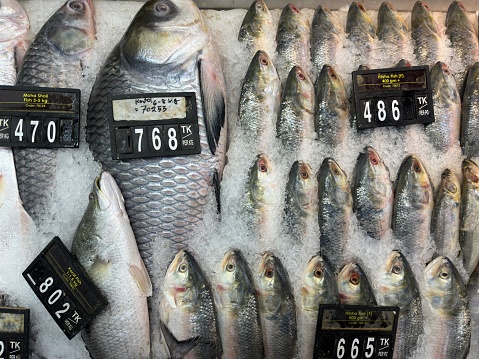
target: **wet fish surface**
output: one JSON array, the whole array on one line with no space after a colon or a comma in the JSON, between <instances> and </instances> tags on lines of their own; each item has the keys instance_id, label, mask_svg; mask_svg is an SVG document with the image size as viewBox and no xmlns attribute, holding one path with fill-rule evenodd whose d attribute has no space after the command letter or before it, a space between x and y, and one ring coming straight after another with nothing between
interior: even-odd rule
<instances>
[{"instance_id":1,"label":"wet fish surface","mask_svg":"<svg viewBox=\"0 0 479 359\"><path fill-rule=\"evenodd\" d=\"M411 35L415 44L414 51L417 60L420 65L427 65L431 67L439 60L439 46L441 39L439 33L439 26L434 16L426 3L422 1L417 1L414 5L411 15Z\"/></svg>"},{"instance_id":2,"label":"wet fish surface","mask_svg":"<svg viewBox=\"0 0 479 359\"><path fill-rule=\"evenodd\" d=\"M469 301L471 317L471 341L470 352L468 358L476 358L479 354L479 268L476 269L469 280L467 284L468 297Z\"/></svg>"},{"instance_id":3,"label":"wet fish surface","mask_svg":"<svg viewBox=\"0 0 479 359\"><path fill-rule=\"evenodd\" d=\"M348 11L346 27L347 36L354 45L356 60L357 64L367 63L376 37L376 28L369 14L365 8L361 3L355 1L351 3Z\"/></svg>"},{"instance_id":4,"label":"wet fish surface","mask_svg":"<svg viewBox=\"0 0 479 359\"><path fill-rule=\"evenodd\" d=\"M356 262L349 262L342 268L337 277L338 288L340 299L342 305L370 305L374 306L377 305L375 296L366 274L359 264Z\"/></svg>"},{"instance_id":5,"label":"wet fish surface","mask_svg":"<svg viewBox=\"0 0 479 359\"><path fill-rule=\"evenodd\" d=\"M404 20L391 3L387 2L383 2L380 7L378 13L378 20L377 35L380 42L381 46L385 50L385 54L391 59L391 63L400 58L405 49L408 39L408 28Z\"/></svg>"},{"instance_id":6,"label":"wet fish surface","mask_svg":"<svg viewBox=\"0 0 479 359\"><path fill-rule=\"evenodd\" d=\"M269 51L271 47L269 39L269 36L275 31L271 14L266 4L263 0L256 0L251 5L246 13L240 28L238 39L241 42L245 43L247 47L255 51L261 50L265 51Z\"/></svg>"},{"instance_id":7,"label":"wet fish surface","mask_svg":"<svg viewBox=\"0 0 479 359\"><path fill-rule=\"evenodd\" d=\"M460 141L463 153L467 157L472 157L479 156L479 140L476 135L479 130L479 62L476 62L470 70L467 76L462 103L460 136Z\"/></svg>"}]
</instances>

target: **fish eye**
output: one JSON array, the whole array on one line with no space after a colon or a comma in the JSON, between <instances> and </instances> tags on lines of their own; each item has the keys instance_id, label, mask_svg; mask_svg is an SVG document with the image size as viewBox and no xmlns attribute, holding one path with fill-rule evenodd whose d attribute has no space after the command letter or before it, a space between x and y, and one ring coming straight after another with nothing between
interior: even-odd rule
<instances>
[{"instance_id":1,"label":"fish eye","mask_svg":"<svg viewBox=\"0 0 479 359\"><path fill-rule=\"evenodd\" d=\"M422 170L420 165L416 164L414 164L413 169L416 173L421 173Z\"/></svg>"},{"instance_id":2,"label":"fish eye","mask_svg":"<svg viewBox=\"0 0 479 359\"><path fill-rule=\"evenodd\" d=\"M304 73L302 73L299 69L297 72L297 76L298 80L303 81L305 80L305 76Z\"/></svg>"},{"instance_id":3,"label":"fish eye","mask_svg":"<svg viewBox=\"0 0 479 359\"><path fill-rule=\"evenodd\" d=\"M323 273L322 269L318 268L316 270L315 268L314 275L317 278L321 278Z\"/></svg>"},{"instance_id":4,"label":"fish eye","mask_svg":"<svg viewBox=\"0 0 479 359\"><path fill-rule=\"evenodd\" d=\"M338 169L336 168L334 168L332 172L333 172L334 175L338 176L340 173Z\"/></svg>"},{"instance_id":5,"label":"fish eye","mask_svg":"<svg viewBox=\"0 0 479 359\"><path fill-rule=\"evenodd\" d=\"M74 10L77 11L79 11L83 10L84 6L81 2L77 1L73 1L69 3L69 7Z\"/></svg>"},{"instance_id":6,"label":"fish eye","mask_svg":"<svg viewBox=\"0 0 479 359\"><path fill-rule=\"evenodd\" d=\"M378 160L375 156L370 156L370 162L374 165L378 165L379 161Z\"/></svg>"},{"instance_id":7,"label":"fish eye","mask_svg":"<svg viewBox=\"0 0 479 359\"><path fill-rule=\"evenodd\" d=\"M350 283L354 285L358 285L360 282L360 278L358 274L357 273L353 273L350 278Z\"/></svg>"},{"instance_id":8,"label":"fish eye","mask_svg":"<svg viewBox=\"0 0 479 359\"><path fill-rule=\"evenodd\" d=\"M449 273L444 271L440 273L440 277L443 279L447 279L449 277Z\"/></svg>"},{"instance_id":9,"label":"fish eye","mask_svg":"<svg viewBox=\"0 0 479 359\"><path fill-rule=\"evenodd\" d=\"M263 56L260 59L261 66L262 65L267 66L269 63L267 58Z\"/></svg>"},{"instance_id":10,"label":"fish eye","mask_svg":"<svg viewBox=\"0 0 479 359\"><path fill-rule=\"evenodd\" d=\"M187 265L183 263L183 264L180 265L178 269L179 272L181 273L185 273L187 270Z\"/></svg>"},{"instance_id":11,"label":"fish eye","mask_svg":"<svg viewBox=\"0 0 479 359\"><path fill-rule=\"evenodd\" d=\"M307 171L300 171L300 176L302 179L306 179L309 178L309 175Z\"/></svg>"},{"instance_id":12,"label":"fish eye","mask_svg":"<svg viewBox=\"0 0 479 359\"><path fill-rule=\"evenodd\" d=\"M294 12L298 13L300 12L298 8L294 5L290 5L290 9Z\"/></svg>"},{"instance_id":13,"label":"fish eye","mask_svg":"<svg viewBox=\"0 0 479 359\"><path fill-rule=\"evenodd\" d=\"M258 168L260 172L267 172L268 169L266 163L265 164L264 160L260 159L258 162Z\"/></svg>"},{"instance_id":14,"label":"fish eye","mask_svg":"<svg viewBox=\"0 0 479 359\"><path fill-rule=\"evenodd\" d=\"M265 276L268 278L273 278L274 274L274 270L272 268L268 268L265 272Z\"/></svg>"},{"instance_id":15,"label":"fish eye","mask_svg":"<svg viewBox=\"0 0 479 359\"><path fill-rule=\"evenodd\" d=\"M474 176L471 176L471 180L473 183L477 183L479 180L477 176L476 175L472 175Z\"/></svg>"},{"instance_id":16,"label":"fish eye","mask_svg":"<svg viewBox=\"0 0 479 359\"><path fill-rule=\"evenodd\" d=\"M161 15L165 15L170 13L170 7L166 4L162 3L158 3L155 8L157 12Z\"/></svg>"},{"instance_id":17,"label":"fish eye","mask_svg":"<svg viewBox=\"0 0 479 359\"><path fill-rule=\"evenodd\" d=\"M400 266L396 265L394 267L393 265L392 272L395 274L400 274L402 270L402 268Z\"/></svg>"},{"instance_id":18,"label":"fish eye","mask_svg":"<svg viewBox=\"0 0 479 359\"><path fill-rule=\"evenodd\" d=\"M262 4L258 3L256 5L256 9L260 11L263 11L264 10Z\"/></svg>"},{"instance_id":19,"label":"fish eye","mask_svg":"<svg viewBox=\"0 0 479 359\"><path fill-rule=\"evenodd\" d=\"M235 268L234 264L230 263L228 263L226 267L226 270L230 272L232 272L234 269Z\"/></svg>"}]
</instances>

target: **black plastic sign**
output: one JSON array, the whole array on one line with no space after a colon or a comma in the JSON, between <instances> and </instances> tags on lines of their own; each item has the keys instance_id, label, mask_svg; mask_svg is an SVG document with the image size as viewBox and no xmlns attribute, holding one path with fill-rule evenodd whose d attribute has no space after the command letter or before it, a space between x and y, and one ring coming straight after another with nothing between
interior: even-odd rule
<instances>
[{"instance_id":1,"label":"black plastic sign","mask_svg":"<svg viewBox=\"0 0 479 359\"><path fill-rule=\"evenodd\" d=\"M400 126L414 124L426 124L434 122L434 116L432 96L432 91L430 87L430 77L428 65L411 67L353 71L352 75L353 81L354 99L356 110L356 123L358 129L363 129L387 126Z\"/></svg>"},{"instance_id":2,"label":"black plastic sign","mask_svg":"<svg viewBox=\"0 0 479 359\"><path fill-rule=\"evenodd\" d=\"M113 96L109 98L111 149L113 159L123 159L153 157L182 156L201 153L196 100L195 92L186 92L184 93L154 93Z\"/></svg>"},{"instance_id":3,"label":"black plastic sign","mask_svg":"<svg viewBox=\"0 0 479 359\"><path fill-rule=\"evenodd\" d=\"M23 276L52 317L68 338L71 339L89 323L108 304L106 300L59 238L55 237L28 267L23 273Z\"/></svg>"},{"instance_id":4,"label":"black plastic sign","mask_svg":"<svg viewBox=\"0 0 479 359\"><path fill-rule=\"evenodd\" d=\"M28 359L29 357L28 349L29 339L29 331L30 309L11 307L0 307L0 359Z\"/></svg>"},{"instance_id":5,"label":"black plastic sign","mask_svg":"<svg viewBox=\"0 0 479 359\"><path fill-rule=\"evenodd\" d=\"M340 305L321 305L319 312L314 355L314 359L392 359L399 314L399 307L379 307Z\"/></svg>"},{"instance_id":6,"label":"black plastic sign","mask_svg":"<svg viewBox=\"0 0 479 359\"><path fill-rule=\"evenodd\" d=\"M80 90L76 89L11 86L0 86L0 146L40 148L79 148L80 115Z\"/></svg>"}]
</instances>

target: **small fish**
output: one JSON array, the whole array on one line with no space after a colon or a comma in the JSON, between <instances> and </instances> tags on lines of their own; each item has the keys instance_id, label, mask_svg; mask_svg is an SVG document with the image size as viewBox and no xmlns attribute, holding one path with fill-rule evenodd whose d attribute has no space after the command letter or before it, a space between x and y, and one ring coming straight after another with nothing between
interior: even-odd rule
<instances>
[{"instance_id":1,"label":"small fish","mask_svg":"<svg viewBox=\"0 0 479 359\"><path fill-rule=\"evenodd\" d=\"M351 3L348 11L346 27L346 32L348 37L354 45L355 54L359 59L360 64L368 60L376 35L376 28L370 16L363 5L360 3L355 1Z\"/></svg>"},{"instance_id":2,"label":"small fish","mask_svg":"<svg viewBox=\"0 0 479 359\"><path fill-rule=\"evenodd\" d=\"M396 59L402 55L406 46L408 37L408 28L404 20L391 3L387 2L383 2L380 7L378 13L378 22L377 35L381 45L384 47L386 53L390 59L391 64L395 58Z\"/></svg>"},{"instance_id":3,"label":"small fish","mask_svg":"<svg viewBox=\"0 0 479 359\"><path fill-rule=\"evenodd\" d=\"M365 273L359 264L355 262L350 262L345 265L339 273L337 279L340 300L342 305L370 305L375 306L377 303L372 289L368 279Z\"/></svg>"},{"instance_id":4,"label":"small fish","mask_svg":"<svg viewBox=\"0 0 479 359\"><path fill-rule=\"evenodd\" d=\"M239 31L238 40L254 51L263 50L269 50L271 46L269 37L274 31L274 27L272 17L266 4L263 0L255 0L249 8L244 18Z\"/></svg>"},{"instance_id":5,"label":"small fish","mask_svg":"<svg viewBox=\"0 0 479 359\"><path fill-rule=\"evenodd\" d=\"M411 36L415 43L414 53L419 64L433 66L439 59L439 44L441 40L439 33L439 27L434 16L426 3L422 1L417 1L413 8L411 16Z\"/></svg>"},{"instance_id":6,"label":"small fish","mask_svg":"<svg viewBox=\"0 0 479 359\"><path fill-rule=\"evenodd\" d=\"M463 98L461 116L460 141L463 153L467 157L474 157L479 156L479 139L477 135L479 131L479 62L476 62L468 73Z\"/></svg>"}]
</instances>

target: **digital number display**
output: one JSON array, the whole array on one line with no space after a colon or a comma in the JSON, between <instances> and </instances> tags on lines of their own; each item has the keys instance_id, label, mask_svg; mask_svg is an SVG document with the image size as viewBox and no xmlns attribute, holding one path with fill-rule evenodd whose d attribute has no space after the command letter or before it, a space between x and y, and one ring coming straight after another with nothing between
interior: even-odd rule
<instances>
[{"instance_id":1,"label":"digital number display","mask_svg":"<svg viewBox=\"0 0 479 359\"><path fill-rule=\"evenodd\" d=\"M0 359L28 359L29 355L28 349L29 337L29 331L30 311L29 309L13 307L0 307Z\"/></svg>"}]
</instances>

